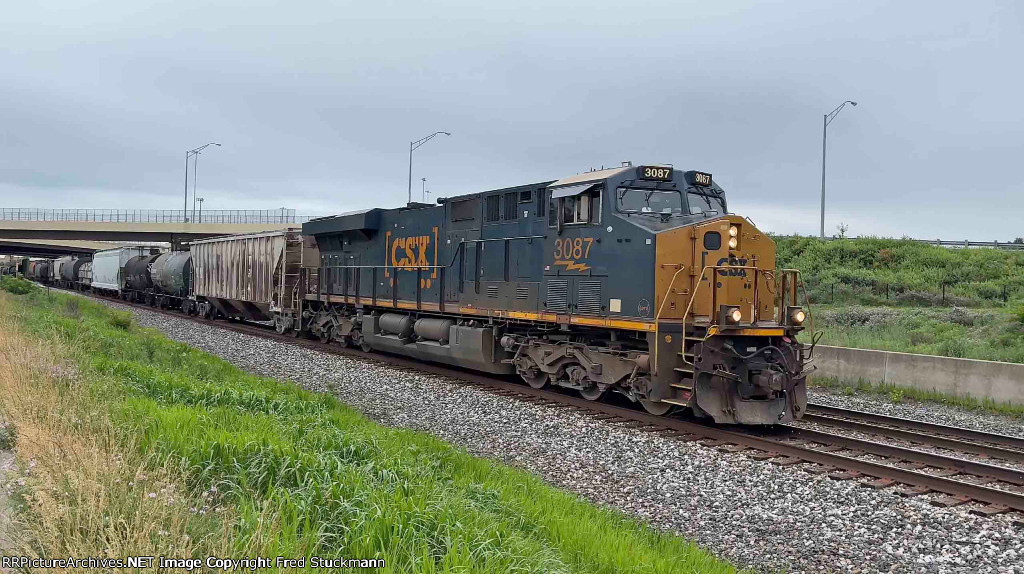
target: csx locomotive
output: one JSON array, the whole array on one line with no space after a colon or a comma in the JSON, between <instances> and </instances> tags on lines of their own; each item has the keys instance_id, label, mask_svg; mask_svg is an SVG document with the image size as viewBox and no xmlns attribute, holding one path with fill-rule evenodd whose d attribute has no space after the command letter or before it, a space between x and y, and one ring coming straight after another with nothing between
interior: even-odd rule
<instances>
[{"instance_id":1,"label":"csx locomotive","mask_svg":"<svg viewBox=\"0 0 1024 574\"><path fill-rule=\"evenodd\" d=\"M303 293L293 312L282 305L275 319L281 330L310 331L323 339L494 373L515 373L535 389L551 385L572 389L591 401L615 391L659 415L681 406L721 423L774 424L802 417L806 404L805 380L812 346L797 342L808 314L797 302L798 272L776 269L775 242L745 218L728 213L725 194L708 173L677 170L670 166L624 164L563 179L437 200L439 205L413 204L397 209L374 209L313 220L303 225L302 236L319 255L303 258L304 270L290 289Z\"/></svg>"}]
</instances>

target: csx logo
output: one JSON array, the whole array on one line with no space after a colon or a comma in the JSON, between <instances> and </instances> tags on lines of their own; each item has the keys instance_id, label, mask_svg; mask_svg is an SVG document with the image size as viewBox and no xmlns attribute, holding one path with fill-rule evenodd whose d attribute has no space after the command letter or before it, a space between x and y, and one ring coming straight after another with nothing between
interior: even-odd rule
<instances>
[{"instance_id":1,"label":"csx logo","mask_svg":"<svg viewBox=\"0 0 1024 574\"><path fill-rule=\"evenodd\" d=\"M391 260L390 264L397 267L422 267L431 266L432 264L428 257L428 252L432 238L428 235L411 237L395 238L392 243L390 253Z\"/></svg>"},{"instance_id":2,"label":"csx logo","mask_svg":"<svg viewBox=\"0 0 1024 574\"><path fill-rule=\"evenodd\" d=\"M718 266L728 265L742 267L747 265L748 260L744 258L730 257L722 257L717 263ZM721 276L747 277L746 269L722 269L718 271Z\"/></svg>"}]
</instances>

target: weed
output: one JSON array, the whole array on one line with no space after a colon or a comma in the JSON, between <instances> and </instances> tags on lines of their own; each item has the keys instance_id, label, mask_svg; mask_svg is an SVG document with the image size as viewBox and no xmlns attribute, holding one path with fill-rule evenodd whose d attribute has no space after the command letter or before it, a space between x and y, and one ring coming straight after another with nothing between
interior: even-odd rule
<instances>
[{"instance_id":1,"label":"weed","mask_svg":"<svg viewBox=\"0 0 1024 574\"><path fill-rule=\"evenodd\" d=\"M17 430L13 423L9 422L0 427L0 450L10 450L14 448L17 441Z\"/></svg>"},{"instance_id":2,"label":"weed","mask_svg":"<svg viewBox=\"0 0 1024 574\"><path fill-rule=\"evenodd\" d=\"M904 389L900 388L896 388L891 390L888 394L889 399L894 403L900 403L903 401L905 393Z\"/></svg>"},{"instance_id":3,"label":"weed","mask_svg":"<svg viewBox=\"0 0 1024 574\"><path fill-rule=\"evenodd\" d=\"M132 323L132 318L130 312L117 311L111 310L108 322L111 326L121 330L130 330Z\"/></svg>"}]
</instances>

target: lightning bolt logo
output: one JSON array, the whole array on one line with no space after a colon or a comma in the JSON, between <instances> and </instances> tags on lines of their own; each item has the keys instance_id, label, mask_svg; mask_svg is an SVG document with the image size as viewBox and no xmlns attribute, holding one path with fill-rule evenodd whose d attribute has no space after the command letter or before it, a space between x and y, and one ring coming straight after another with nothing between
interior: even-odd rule
<instances>
[{"instance_id":1,"label":"lightning bolt logo","mask_svg":"<svg viewBox=\"0 0 1024 574\"><path fill-rule=\"evenodd\" d=\"M584 263L578 263L573 260L555 260L554 265L565 266L567 270L574 271L578 271L582 272L590 269L590 267Z\"/></svg>"}]
</instances>

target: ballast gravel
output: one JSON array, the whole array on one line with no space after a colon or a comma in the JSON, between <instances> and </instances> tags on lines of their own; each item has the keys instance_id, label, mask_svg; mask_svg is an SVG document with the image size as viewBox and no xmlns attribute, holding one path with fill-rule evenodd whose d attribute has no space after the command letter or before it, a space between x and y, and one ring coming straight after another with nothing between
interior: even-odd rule
<instances>
[{"instance_id":1,"label":"ballast gravel","mask_svg":"<svg viewBox=\"0 0 1024 574\"><path fill-rule=\"evenodd\" d=\"M157 328L171 338L219 356L250 372L294 382L316 392L329 392L382 424L425 431L471 452L529 470L554 485L638 517L659 528L679 533L738 565L760 572L1024 573L1024 529L1013 523L1021 518L1006 514L988 518L970 515L965 507L938 508L919 498L902 498L891 491L862 488L856 480L838 481L794 467L782 468L693 443L686 443L588 418L584 415L495 395L445 378L363 359L339 356L109 302L134 313L140 325Z\"/></svg>"}]
</instances>

